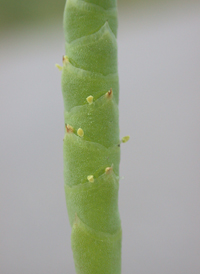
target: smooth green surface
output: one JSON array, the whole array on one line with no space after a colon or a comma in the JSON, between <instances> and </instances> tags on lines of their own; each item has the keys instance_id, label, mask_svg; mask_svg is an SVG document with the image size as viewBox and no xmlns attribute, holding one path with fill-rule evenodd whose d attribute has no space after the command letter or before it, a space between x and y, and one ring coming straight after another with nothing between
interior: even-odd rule
<instances>
[{"instance_id":1,"label":"smooth green surface","mask_svg":"<svg viewBox=\"0 0 200 274\"><path fill-rule=\"evenodd\" d=\"M113 169L116 175L120 174L119 173L119 160L120 158L119 147L116 145L106 148L98 143L85 141L80 137L74 134L70 133L65 135L64 142L64 173L65 183L70 186L77 185L81 183L85 183L87 180L87 176L90 175L98 176L104 173L106 167L113 165Z\"/></svg>"},{"instance_id":2,"label":"smooth green surface","mask_svg":"<svg viewBox=\"0 0 200 274\"><path fill-rule=\"evenodd\" d=\"M118 102L119 92L118 73L110 74L106 76L92 72L83 70L75 67L68 63L63 66L62 77L62 89L64 101L64 107L66 111L68 111L75 106L79 106L87 103L86 99L91 93L94 97L94 100L98 99L101 96L112 87L113 91L113 96L117 104ZM76 77L73 76L76 75Z\"/></svg>"},{"instance_id":3,"label":"smooth green surface","mask_svg":"<svg viewBox=\"0 0 200 274\"><path fill-rule=\"evenodd\" d=\"M82 37L86 35L92 34L98 31L107 20L111 29L116 36L116 30L117 18L117 9L115 8L110 9L106 10L99 6L95 5L88 5L87 1L77 0L68 0L65 9L67 9L67 13L65 13L66 17L64 17L64 22L66 27L65 38L68 43L74 40ZM101 2L104 3L104 1Z\"/></svg>"},{"instance_id":4,"label":"smooth green surface","mask_svg":"<svg viewBox=\"0 0 200 274\"><path fill-rule=\"evenodd\" d=\"M72 237L71 235L72 243L72 248L74 256L76 270L77 274L120 274L121 272L120 266L121 256L121 230L119 230L114 234L110 234L99 232L90 228L86 225L76 216L72 229Z\"/></svg>"},{"instance_id":5,"label":"smooth green surface","mask_svg":"<svg viewBox=\"0 0 200 274\"><path fill-rule=\"evenodd\" d=\"M62 76L62 88L64 103L65 124L70 126L70 130L66 130L64 138L64 176L67 207L72 231L71 241L76 270L80 274L121 274L121 225L118 208L119 171L120 151L118 105L119 89L117 67L117 16L116 1L110 0L68 0L65 9L64 19L66 56L63 63ZM87 96L93 96L93 102L87 102ZM77 132L81 128L84 136L80 136ZM111 167L110 172L105 171L107 167ZM88 176L93 176L92 181L88 180ZM107 92L112 89L111 95Z\"/></svg>"},{"instance_id":6,"label":"smooth green surface","mask_svg":"<svg viewBox=\"0 0 200 274\"><path fill-rule=\"evenodd\" d=\"M101 29L94 33L90 35L81 37L81 38L74 40L70 43L66 43L66 52L72 65L79 68L97 73L100 73L104 75L112 74L117 72L117 47L116 38L112 32L107 21L101 28Z\"/></svg>"},{"instance_id":7,"label":"smooth green surface","mask_svg":"<svg viewBox=\"0 0 200 274\"><path fill-rule=\"evenodd\" d=\"M108 100L104 95L98 99L91 105L87 104L83 106L79 106L75 107L69 112L65 112L65 124L73 125L74 129L78 131L78 128L84 128L84 135L82 139L89 141L93 141L106 147L107 148L111 146L116 145L116 146L120 143L119 138L118 112L117 106L113 100Z\"/></svg>"},{"instance_id":8,"label":"smooth green surface","mask_svg":"<svg viewBox=\"0 0 200 274\"><path fill-rule=\"evenodd\" d=\"M119 181L118 177L113 174L103 174L96 179L95 179L94 183L87 182L78 186L70 187L65 184L66 198L69 214L70 224L73 225L75 213L78 212L79 214L79 218L91 228L107 233L115 233L120 225L119 213L117 208L118 198ZM105 212L105 208L107 209Z\"/></svg>"}]
</instances>

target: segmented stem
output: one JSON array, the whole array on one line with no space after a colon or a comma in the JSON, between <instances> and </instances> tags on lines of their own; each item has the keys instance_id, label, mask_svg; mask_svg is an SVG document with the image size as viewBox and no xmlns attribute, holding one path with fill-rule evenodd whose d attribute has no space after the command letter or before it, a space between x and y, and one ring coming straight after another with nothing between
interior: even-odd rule
<instances>
[{"instance_id":1,"label":"segmented stem","mask_svg":"<svg viewBox=\"0 0 200 274\"><path fill-rule=\"evenodd\" d=\"M117 62L117 44L116 40L117 30L117 13L116 0L68 0L65 7L64 22L66 45L66 55L63 59L62 78L62 89L64 101L66 132L64 138L64 173L66 200L70 223L72 227L71 243L77 274L121 274L121 226L118 208L119 171L120 152L118 108L118 91L119 93Z\"/></svg>"}]
</instances>

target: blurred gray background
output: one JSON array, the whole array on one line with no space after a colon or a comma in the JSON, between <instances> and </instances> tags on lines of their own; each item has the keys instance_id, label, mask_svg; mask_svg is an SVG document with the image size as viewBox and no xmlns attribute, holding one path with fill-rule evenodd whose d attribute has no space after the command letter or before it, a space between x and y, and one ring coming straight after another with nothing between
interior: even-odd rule
<instances>
[{"instance_id":1,"label":"blurred gray background","mask_svg":"<svg viewBox=\"0 0 200 274\"><path fill-rule=\"evenodd\" d=\"M121 137L130 134L130 141L121 147L121 175L119 204L123 229L122 274L200 274L200 106L200 1L128 1L120 1L119 6L119 28L118 41L120 88L120 127ZM63 105L60 82L61 74L55 67L54 63L60 63L64 52L64 38L62 26L62 12L65 1L42 1L15 1L0 0L1 8L0 37L0 181L1 187L0 274L75 274L72 253L70 245L70 229L65 202L63 182L62 140L64 133Z\"/></svg>"}]
</instances>

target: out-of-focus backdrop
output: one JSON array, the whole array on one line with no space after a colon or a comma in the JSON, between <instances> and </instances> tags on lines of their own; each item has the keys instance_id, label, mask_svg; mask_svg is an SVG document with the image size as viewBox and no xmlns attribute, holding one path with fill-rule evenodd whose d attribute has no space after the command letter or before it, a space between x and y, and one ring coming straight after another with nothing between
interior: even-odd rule
<instances>
[{"instance_id":1,"label":"out-of-focus backdrop","mask_svg":"<svg viewBox=\"0 0 200 274\"><path fill-rule=\"evenodd\" d=\"M200 274L200 268L200 1L129 1L121 0L119 4L119 28L118 39L120 90L120 136L131 135L130 141L121 147L121 175L119 204L123 229L122 274ZM61 73L53 65L61 62L64 51L64 38L62 26L62 16L65 0L43 0L0 0L0 153L1 215L0 274L75 274L70 242L70 229L65 202L63 183L62 141L64 132L63 106L60 82Z\"/></svg>"}]
</instances>

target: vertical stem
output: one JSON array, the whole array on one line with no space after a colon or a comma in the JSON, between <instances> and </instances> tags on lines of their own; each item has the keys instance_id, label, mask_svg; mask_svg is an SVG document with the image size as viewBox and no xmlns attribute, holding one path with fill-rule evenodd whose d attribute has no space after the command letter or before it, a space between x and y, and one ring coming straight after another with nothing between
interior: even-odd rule
<instances>
[{"instance_id":1,"label":"vertical stem","mask_svg":"<svg viewBox=\"0 0 200 274\"><path fill-rule=\"evenodd\" d=\"M64 173L66 200L69 218L72 229L71 241L76 270L77 274L121 274L121 226L118 207L119 170L120 152L118 106L119 87L118 82L117 55L117 44L116 40L117 30L117 9L116 0L67 0L64 16L64 24L66 44L66 55L63 59L62 80L62 89L64 102L66 131L64 138Z\"/></svg>"}]
</instances>

